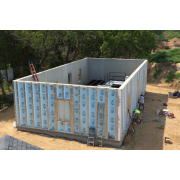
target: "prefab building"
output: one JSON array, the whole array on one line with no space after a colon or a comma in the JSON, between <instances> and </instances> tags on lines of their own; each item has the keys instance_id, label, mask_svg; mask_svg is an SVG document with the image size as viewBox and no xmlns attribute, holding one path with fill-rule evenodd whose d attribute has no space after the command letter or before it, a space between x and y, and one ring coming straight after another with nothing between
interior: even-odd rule
<instances>
[{"instance_id":1,"label":"prefab building","mask_svg":"<svg viewBox=\"0 0 180 180\"><path fill-rule=\"evenodd\" d=\"M103 140L103 145L110 145L118 148L122 143L131 122L130 116L137 107L140 94L144 94L146 89L147 73L147 60L115 59L91 58L86 58L38 73L39 82L35 82L32 75L19 79L13 81L14 90L15 113L17 128L18 130L29 131L48 134L86 142L88 137L90 128L96 128L96 138L102 136Z\"/></svg>"}]
</instances>

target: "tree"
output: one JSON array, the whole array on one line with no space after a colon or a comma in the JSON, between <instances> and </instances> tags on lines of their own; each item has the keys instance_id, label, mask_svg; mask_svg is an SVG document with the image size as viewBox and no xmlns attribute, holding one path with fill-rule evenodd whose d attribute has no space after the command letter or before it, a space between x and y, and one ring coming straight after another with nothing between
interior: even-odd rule
<instances>
[{"instance_id":1,"label":"tree","mask_svg":"<svg viewBox=\"0 0 180 180\"><path fill-rule=\"evenodd\" d=\"M38 64L39 71L42 71L43 66L47 59L49 55L49 53L55 49L55 47L57 40L63 37L63 31L55 31L41 30L37 30L35 31L9 31L9 32L16 40L25 42L25 45L27 45L34 51L37 56L37 62L34 63L36 64L34 65ZM36 61L36 57L35 60Z\"/></svg>"},{"instance_id":2,"label":"tree","mask_svg":"<svg viewBox=\"0 0 180 180\"><path fill-rule=\"evenodd\" d=\"M143 57L147 55L151 52L151 50L156 48L157 46L155 42L157 35L150 31L139 30L135 31L131 31L129 30L125 31L119 30L121 31L103 31L103 43L101 47L102 57L117 58L123 57L124 59L130 58L133 56L135 58Z\"/></svg>"}]
</instances>

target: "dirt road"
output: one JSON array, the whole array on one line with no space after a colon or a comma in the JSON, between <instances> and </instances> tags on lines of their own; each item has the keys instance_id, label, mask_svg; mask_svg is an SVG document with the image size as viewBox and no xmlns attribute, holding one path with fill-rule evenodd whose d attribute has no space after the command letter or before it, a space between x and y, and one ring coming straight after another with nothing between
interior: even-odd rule
<instances>
[{"instance_id":1,"label":"dirt road","mask_svg":"<svg viewBox=\"0 0 180 180\"><path fill-rule=\"evenodd\" d=\"M142 120L141 124L135 124L135 132L131 131L132 127L130 126L128 135L127 135L123 144L123 147L130 145L134 139L138 137L140 133L140 128L143 124L143 123L147 121L143 128L141 133L142 137L135 141L133 145L125 149L138 150L167 150L165 149L174 150L180 150L180 117L178 117L180 109L180 98L176 99L168 99L168 91L174 91L175 89L170 88L165 85L159 84L161 85L152 85L148 84L147 86L145 98L145 112L141 112ZM17 131L17 130L13 128L13 123L15 120L14 107L10 107L10 108L0 113L0 137L6 134L27 142L34 145L46 150L112 150L116 148L102 147L96 147L88 146L85 144L78 142L61 138L47 137L42 136L26 132ZM157 109L166 109L166 107L161 105L163 102L168 104L167 108L169 111L174 113L176 118L172 119L157 116L156 113ZM173 144L164 144L164 138L169 136ZM157 122L161 122L161 124L166 124L165 126L157 123Z\"/></svg>"}]
</instances>

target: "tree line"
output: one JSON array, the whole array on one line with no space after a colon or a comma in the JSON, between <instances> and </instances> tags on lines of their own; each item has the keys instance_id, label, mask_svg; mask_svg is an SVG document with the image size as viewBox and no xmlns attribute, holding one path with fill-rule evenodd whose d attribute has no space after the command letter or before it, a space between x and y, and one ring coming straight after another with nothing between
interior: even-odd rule
<instances>
[{"instance_id":1,"label":"tree line","mask_svg":"<svg viewBox=\"0 0 180 180\"><path fill-rule=\"evenodd\" d=\"M18 78L30 75L30 72L28 62L33 62L36 70L38 72L51 68L75 61L86 57L107 58L121 58L125 59L134 58L143 58L150 54L152 50L157 49L157 44L156 40L158 35L158 33L154 31L144 30L4 30L0 32L0 69L6 69L12 67L14 71L14 77ZM0 84L2 84L2 76L0 73Z\"/></svg>"}]
</instances>

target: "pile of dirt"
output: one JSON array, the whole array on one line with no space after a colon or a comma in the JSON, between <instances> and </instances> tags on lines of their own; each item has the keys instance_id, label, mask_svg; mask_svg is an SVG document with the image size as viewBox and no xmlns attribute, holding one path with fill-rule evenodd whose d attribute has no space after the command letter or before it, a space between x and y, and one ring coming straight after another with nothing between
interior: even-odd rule
<instances>
[{"instance_id":1,"label":"pile of dirt","mask_svg":"<svg viewBox=\"0 0 180 180\"><path fill-rule=\"evenodd\" d=\"M148 63L148 69L147 74L148 72L147 78L147 82L150 84L157 84L157 85L161 83L162 86L163 84L163 87L173 87L179 89L180 89L180 84L178 80L176 79L175 78L172 82L168 83L165 83L165 80L168 74L172 71L178 71L176 72L180 71L180 63L176 64L175 64L171 62L167 62L163 63ZM156 69L161 69L161 73L157 75L157 79L154 78L154 74L156 73Z\"/></svg>"},{"instance_id":2,"label":"pile of dirt","mask_svg":"<svg viewBox=\"0 0 180 180\"><path fill-rule=\"evenodd\" d=\"M153 63L155 62L151 63L148 63L147 77L147 82L150 83L158 83L159 81L158 80L153 78L153 76L156 72L156 64L158 63Z\"/></svg>"},{"instance_id":3,"label":"pile of dirt","mask_svg":"<svg viewBox=\"0 0 180 180\"><path fill-rule=\"evenodd\" d=\"M169 49L173 48L180 47L180 39L176 37L174 37L174 38L169 41L170 42L164 41L159 41L159 45L158 49Z\"/></svg>"},{"instance_id":4,"label":"pile of dirt","mask_svg":"<svg viewBox=\"0 0 180 180\"><path fill-rule=\"evenodd\" d=\"M164 41L160 41L159 44L158 50L159 49L170 49L168 42Z\"/></svg>"},{"instance_id":5,"label":"pile of dirt","mask_svg":"<svg viewBox=\"0 0 180 180\"><path fill-rule=\"evenodd\" d=\"M170 48L173 47L179 47L180 45L180 39L175 37L176 38L171 39L168 43L168 45Z\"/></svg>"}]
</instances>

